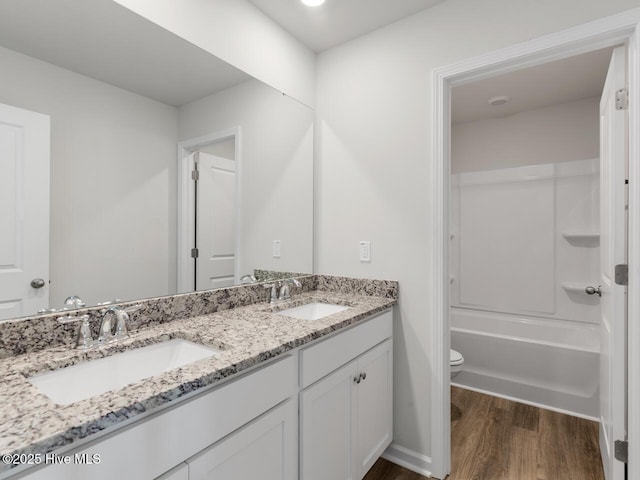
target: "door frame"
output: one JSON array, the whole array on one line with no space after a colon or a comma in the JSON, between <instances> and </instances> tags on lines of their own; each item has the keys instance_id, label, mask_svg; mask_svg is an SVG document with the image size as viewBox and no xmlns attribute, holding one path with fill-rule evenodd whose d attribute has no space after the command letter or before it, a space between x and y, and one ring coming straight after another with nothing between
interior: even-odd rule
<instances>
[{"instance_id":1,"label":"door frame","mask_svg":"<svg viewBox=\"0 0 640 480\"><path fill-rule=\"evenodd\" d=\"M194 291L194 263L191 254L191 249L195 242L195 220L194 211L195 193L194 184L191 178L192 163L189 159L190 154L202 147L214 143L230 139L234 140L236 168L236 238L235 253L236 261L234 270L235 284L239 279L239 265L241 237L241 180L242 157L241 146L241 126L231 128L183 141L178 143L178 200L177 223L177 293L186 293Z\"/></svg>"},{"instance_id":2,"label":"door frame","mask_svg":"<svg viewBox=\"0 0 640 480\"><path fill-rule=\"evenodd\" d=\"M431 376L431 475L443 479L450 471L451 456L449 352L450 346L449 315L449 234L450 150L451 123L450 119L451 87L603 48L626 43L628 53L629 87L629 202L628 259L629 264L628 319L640 319L640 45L640 7L630 10L453 64L433 71L432 78L432 133L433 142L430 186L432 193L433 216L431 221L433 234L431 251L433 296L432 306L431 339L432 367ZM640 321L630 321L628 327L628 434L629 447L628 478L640 478Z\"/></svg>"}]
</instances>

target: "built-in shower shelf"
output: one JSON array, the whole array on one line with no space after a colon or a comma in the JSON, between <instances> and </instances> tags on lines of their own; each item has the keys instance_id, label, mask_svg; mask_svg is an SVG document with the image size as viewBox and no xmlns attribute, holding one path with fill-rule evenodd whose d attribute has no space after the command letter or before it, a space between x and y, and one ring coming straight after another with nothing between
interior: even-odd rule
<instances>
[{"instance_id":1,"label":"built-in shower shelf","mask_svg":"<svg viewBox=\"0 0 640 480\"><path fill-rule=\"evenodd\" d=\"M561 234L569 243L575 246L590 247L595 247L599 246L600 242L600 233L596 232L565 232Z\"/></svg>"}]
</instances>

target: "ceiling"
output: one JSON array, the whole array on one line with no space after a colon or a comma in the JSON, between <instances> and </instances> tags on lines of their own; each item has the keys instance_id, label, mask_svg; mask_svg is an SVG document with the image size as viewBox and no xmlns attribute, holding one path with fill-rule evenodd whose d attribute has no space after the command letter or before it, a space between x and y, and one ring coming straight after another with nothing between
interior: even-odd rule
<instances>
[{"instance_id":1,"label":"ceiling","mask_svg":"<svg viewBox=\"0 0 640 480\"><path fill-rule=\"evenodd\" d=\"M214 93L247 80L252 77L116 3L110 0L71 1L65 0L1 0L0 5L0 45L16 51L173 106L178 106Z\"/></svg>"},{"instance_id":2,"label":"ceiling","mask_svg":"<svg viewBox=\"0 0 640 480\"><path fill-rule=\"evenodd\" d=\"M309 7L304 5L298 0L248 0L255 6L299 40L315 52L320 52L375 30L379 28L442 2L443 0L328 0L322 5L318 7Z\"/></svg>"},{"instance_id":3,"label":"ceiling","mask_svg":"<svg viewBox=\"0 0 640 480\"><path fill-rule=\"evenodd\" d=\"M490 118L501 118L520 112L601 95L611 55L612 47L568 58L454 87L452 91L452 123L462 123ZM509 100L506 104L495 107L488 105L488 99L495 96L508 96Z\"/></svg>"}]
</instances>

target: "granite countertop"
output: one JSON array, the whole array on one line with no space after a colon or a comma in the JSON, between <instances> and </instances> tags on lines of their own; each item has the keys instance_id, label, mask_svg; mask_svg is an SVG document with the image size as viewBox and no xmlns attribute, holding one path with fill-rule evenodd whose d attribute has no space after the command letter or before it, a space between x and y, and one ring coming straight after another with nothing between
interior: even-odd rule
<instances>
[{"instance_id":1,"label":"granite countertop","mask_svg":"<svg viewBox=\"0 0 640 480\"><path fill-rule=\"evenodd\" d=\"M0 454L25 453L47 453L133 418L279 355L389 308L396 303L396 298L330 291L317 290L298 294L290 300L274 306L264 302L203 315L158 324L136 331L124 342L83 352L65 345L57 346L0 360L1 381L0 396L0 410L2 417L0 428ZM28 376L76 364L89 359L105 357L121 351L167 340L173 338L181 338L220 349L220 354L103 394L65 406L57 405L27 381ZM315 301L347 305L349 309L313 322L278 315L278 311ZM8 470L10 465L0 464L0 472Z\"/></svg>"}]
</instances>

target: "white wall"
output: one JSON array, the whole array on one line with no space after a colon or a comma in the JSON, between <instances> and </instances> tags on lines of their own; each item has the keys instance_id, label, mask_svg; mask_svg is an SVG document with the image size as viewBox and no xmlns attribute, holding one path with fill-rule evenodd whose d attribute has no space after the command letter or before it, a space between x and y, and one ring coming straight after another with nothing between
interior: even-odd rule
<instances>
[{"instance_id":1,"label":"white wall","mask_svg":"<svg viewBox=\"0 0 640 480\"><path fill-rule=\"evenodd\" d=\"M0 47L0 102L51 115L51 282L50 299L52 307L60 307L67 295L78 294L90 305L115 298L131 299L174 293L176 288L176 155L177 109L15 52Z\"/></svg>"},{"instance_id":2,"label":"white wall","mask_svg":"<svg viewBox=\"0 0 640 480\"><path fill-rule=\"evenodd\" d=\"M595 158L599 157L599 96L518 113L507 117L481 120L453 125L451 133L451 168L453 173L498 169Z\"/></svg>"},{"instance_id":3,"label":"white wall","mask_svg":"<svg viewBox=\"0 0 640 480\"><path fill-rule=\"evenodd\" d=\"M315 102L315 69L316 55L246 0L190 0L186 2L182 0L115 0L119 3L216 56L305 104L313 106Z\"/></svg>"},{"instance_id":4,"label":"white wall","mask_svg":"<svg viewBox=\"0 0 640 480\"><path fill-rule=\"evenodd\" d=\"M395 375L394 422L394 442L422 455L430 455L430 342L431 316L430 254L432 234L430 197L431 125L431 72L435 68L637 6L638 0L585 1L581 0L542 0L534 2L522 0L448 0L429 9L339 47L320 54L318 58L316 137L317 177L316 270L323 273L395 279L400 281L400 297L395 319L394 371ZM371 240L372 263L359 263L358 240Z\"/></svg>"},{"instance_id":5,"label":"white wall","mask_svg":"<svg viewBox=\"0 0 640 480\"><path fill-rule=\"evenodd\" d=\"M179 139L183 141L241 126L240 165L240 202L241 208L240 231L240 275L253 274L254 268L270 270L311 273L313 265L313 111L307 107L256 80L251 80L237 86L180 107L178 111ZM281 240L281 258L272 258L272 240Z\"/></svg>"}]
</instances>

